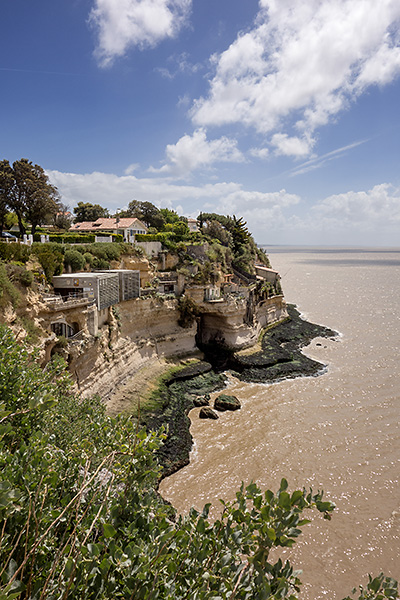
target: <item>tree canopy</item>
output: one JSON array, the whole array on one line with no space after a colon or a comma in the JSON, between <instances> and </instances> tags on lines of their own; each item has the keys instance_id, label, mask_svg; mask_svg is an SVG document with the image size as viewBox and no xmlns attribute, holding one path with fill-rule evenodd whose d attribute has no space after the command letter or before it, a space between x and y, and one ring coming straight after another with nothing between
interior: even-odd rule
<instances>
[{"instance_id":1,"label":"tree canopy","mask_svg":"<svg viewBox=\"0 0 400 600\"><path fill-rule=\"evenodd\" d=\"M75 223L82 222L93 222L100 218L106 218L110 216L108 209L105 208L98 204L94 204L87 202L83 202L81 200L73 210L75 217L74 219Z\"/></svg>"},{"instance_id":2,"label":"tree canopy","mask_svg":"<svg viewBox=\"0 0 400 600\"><path fill-rule=\"evenodd\" d=\"M165 223L167 222L162 213L155 205L147 201L139 201L134 199L129 204L127 209L118 213L122 217L135 217L144 222L147 227L153 227L158 230L162 230Z\"/></svg>"},{"instance_id":3,"label":"tree canopy","mask_svg":"<svg viewBox=\"0 0 400 600\"><path fill-rule=\"evenodd\" d=\"M59 196L57 189L50 183L42 167L23 158L10 165L8 160L0 160L0 216L3 224L5 215L4 211L7 207L17 215L19 227L21 234L25 233L24 219L30 223L33 235L37 227L45 222L46 218L58 212Z\"/></svg>"}]
</instances>

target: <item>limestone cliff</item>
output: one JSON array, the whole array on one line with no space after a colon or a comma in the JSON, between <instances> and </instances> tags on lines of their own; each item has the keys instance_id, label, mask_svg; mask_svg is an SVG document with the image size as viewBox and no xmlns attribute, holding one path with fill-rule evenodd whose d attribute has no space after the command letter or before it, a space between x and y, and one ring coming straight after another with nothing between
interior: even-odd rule
<instances>
[{"instance_id":1,"label":"limestone cliff","mask_svg":"<svg viewBox=\"0 0 400 600\"><path fill-rule=\"evenodd\" d=\"M76 351L73 344L70 349L70 369L76 379L79 390L85 394L99 393L103 398L108 398L115 388L134 375L145 366L162 358L192 355L198 351L198 344L221 344L232 349L239 349L250 346L256 343L262 328L287 316L286 305L282 296L276 296L254 306L249 321L249 307L246 301L224 301L217 303L202 303L198 305L199 315L196 321L184 328L178 324L179 314L176 300L138 299L120 303L116 312L111 311L108 326L95 338L79 342Z\"/></svg>"}]
</instances>

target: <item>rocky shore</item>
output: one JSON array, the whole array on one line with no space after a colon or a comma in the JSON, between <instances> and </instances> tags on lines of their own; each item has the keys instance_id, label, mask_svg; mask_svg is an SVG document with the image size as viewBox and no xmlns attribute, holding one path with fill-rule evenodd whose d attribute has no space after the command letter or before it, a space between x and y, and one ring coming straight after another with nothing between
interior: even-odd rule
<instances>
[{"instance_id":1,"label":"rocky shore","mask_svg":"<svg viewBox=\"0 0 400 600\"><path fill-rule=\"evenodd\" d=\"M225 379L224 372L228 371L234 376L243 381L262 383L303 376L315 376L323 372L324 365L304 355L300 350L317 337L333 337L338 334L331 329L308 322L302 319L295 306L289 304L288 311L289 317L282 322L267 329L263 334L257 346L250 350L234 352L222 346L215 345L202 348L207 359L171 374L154 392L155 406L139 418L148 429L157 429L164 425L168 430L167 438L160 452L160 460L164 468L163 478L188 464L193 441L190 431L189 411L196 406L208 404L208 393L225 388Z\"/></svg>"}]
</instances>

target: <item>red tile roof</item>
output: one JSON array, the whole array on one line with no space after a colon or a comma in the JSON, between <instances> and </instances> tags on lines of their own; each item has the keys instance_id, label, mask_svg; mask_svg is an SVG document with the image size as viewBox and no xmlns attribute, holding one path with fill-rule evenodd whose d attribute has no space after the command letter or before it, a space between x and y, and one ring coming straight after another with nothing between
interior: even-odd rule
<instances>
[{"instance_id":1,"label":"red tile roof","mask_svg":"<svg viewBox=\"0 0 400 600\"><path fill-rule=\"evenodd\" d=\"M138 227L147 231L146 227L140 220L136 218L131 217L129 218L100 218L93 222L84 222L76 223L70 227L72 230L87 231L92 231L108 229L127 229L133 227Z\"/></svg>"}]
</instances>

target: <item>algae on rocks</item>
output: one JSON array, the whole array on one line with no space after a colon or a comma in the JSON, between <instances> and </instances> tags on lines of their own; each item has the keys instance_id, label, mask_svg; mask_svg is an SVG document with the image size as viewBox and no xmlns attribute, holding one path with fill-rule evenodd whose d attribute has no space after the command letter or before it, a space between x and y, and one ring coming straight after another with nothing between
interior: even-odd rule
<instances>
[{"instance_id":1,"label":"algae on rocks","mask_svg":"<svg viewBox=\"0 0 400 600\"><path fill-rule=\"evenodd\" d=\"M156 430L163 425L167 426L167 438L157 454L163 468L162 477L166 477L189 463L189 455L193 442L190 430L190 421L187 413L195 406L195 400L200 396L204 396L225 386L225 381L222 374L217 374L210 370L210 365L204 366L200 363L197 370L208 369L208 372L192 376L186 380L179 380L179 376L183 377L186 372L182 370L173 377L169 382L165 382L154 394L160 394L159 411L143 415L140 419L147 429Z\"/></svg>"}]
</instances>

